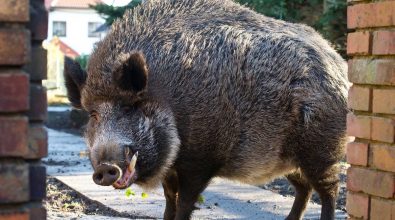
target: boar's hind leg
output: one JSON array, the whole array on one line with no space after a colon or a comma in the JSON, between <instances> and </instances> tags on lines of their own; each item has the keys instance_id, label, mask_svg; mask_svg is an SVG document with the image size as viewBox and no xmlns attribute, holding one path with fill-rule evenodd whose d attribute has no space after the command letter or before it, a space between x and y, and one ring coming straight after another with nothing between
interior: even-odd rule
<instances>
[{"instance_id":1,"label":"boar's hind leg","mask_svg":"<svg viewBox=\"0 0 395 220\"><path fill-rule=\"evenodd\" d=\"M310 197L312 192L312 187L302 175L300 172L296 172L286 176L289 182L294 186L296 193L296 195L291 211L286 219L287 220L298 220L302 218L304 210L305 210Z\"/></svg>"},{"instance_id":2,"label":"boar's hind leg","mask_svg":"<svg viewBox=\"0 0 395 220\"><path fill-rule=\"evenodd\" d=\"M335 209L336 199L338 192L339 178L338 173L338 169L335 163L329 166L321 165L321 169L316 169L308 170L304 173L313 187L315 191L319 194L322 204L321 215L320 220L333 220L335 216Z\"/></svg>"},{"instance_id":3,"label":"boar's hind leg","mask_svg":"<svg viewBox=\"0 0 395 220\"><path fill-rule=\"evenodd\" d=\"M176 216L175 220L185 220L190 219L192 213L195 208L195 204L197 200L199 195L207 186L212 176L205 175L205 173L187 172L183 173L178 173L179 186L177 202Z\"/></svg>"},{"instance_id":4,"label":"boar's hind leg","mask_svg":"<svg viewBox=\"0 0 395 220\"><path fill-rule=\"evenodd\" d=\"M171 220L175 219L176 211L176 206L178 187L178 180L177 173L174 171L169 171L162 183L166 200L166 206L164 216L164 220Z\"/></svg>"}]
</instances>

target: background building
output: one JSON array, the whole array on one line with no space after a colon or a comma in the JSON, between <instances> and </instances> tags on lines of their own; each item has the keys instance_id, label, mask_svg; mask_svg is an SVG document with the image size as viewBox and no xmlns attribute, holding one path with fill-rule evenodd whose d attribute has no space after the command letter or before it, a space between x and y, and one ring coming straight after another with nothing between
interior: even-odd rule
<instances>
[{"instance_id":1,"label":"background building","mask_svg":"<svg viewBox=\"0 0 395 220\"><path fill-rule=\"evenodd\" d=\"M104 3L100 0L53 0L47 3L47 5L49 12L48 35L48 40L52 40L54 37L58 37L60 41L77 52L79 55L84 54L90 54L93 48L93 45L103 37L105 33L101 32L96 32L96 29L104 23L104 19L97 14L95 10L89 8L89 5L94 5L98 3Z\"/></svg>"},{"instance_id":2,"label":"background building","mask_svg":"<svg viewBox=\"0 0 395 220\"><path fill-rule=\"evenodd\" d=\"M127 4L129 0L69 0L45 0L46 6L49 13L48 20L48 36L44 46L48 52L48 76L44 83L48 91L48 96L52 99L63 98L66 94L63 77L64 55L74 59L81 56L88 55L92 52L95 43L105 36L106 32L96 30L106 22L94 9L89 8L90 5L95 5L99 3L105 3L110 5L119 6Z\"/></svg>"}]
</instances>

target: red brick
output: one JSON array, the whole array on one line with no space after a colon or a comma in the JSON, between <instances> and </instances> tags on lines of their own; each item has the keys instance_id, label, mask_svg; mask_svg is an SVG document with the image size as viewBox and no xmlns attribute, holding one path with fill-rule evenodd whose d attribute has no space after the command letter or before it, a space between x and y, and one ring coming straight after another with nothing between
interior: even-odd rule
<instances>
[{"instance_id":1,"label":"red brick","mask_svg":"<svg viewBox=\"0 0 395 220\"><path fill-rule=\"evenodd\" d=\"M370 102L371 98L371 89L367 87L362 87L357 85L353 85L350 89L348 95L348 107L354 110L367 111L371 111L370 106L371 106Z\"/></svg>"},{"instance_id":2,"label":"red brick","mask_svg":"<svg viewBox=\"0 0 395 220\"><path fill-rule=\"evenodd\" d=\"M0 65L23 65L29 61L30 47L29 32L25 30L17 29L8 29L0 28Z\"/></svg>"},{"instance_id":3,"label":"red brick","mask_svg":"<svg viewBox=\"0 0 395 220\"><path fill-rule=\"evenodd\" d=\"M383 1L385 2L380 2L365 4L359 4L348 7L347 14L347 25L349 29L358 28L373 27L377 27L390 26L395 25L395 1Z\"/></svg>"},{"instance_id":4,"label":"red brick","mask_svg":"<svg viewBox=\"0 0 395 220\"><path fill-rule=\"evenodd\" d=\"M369 204L369 198L368 196L363 194L357 193L348 192L347 194L347 198L346 205L347 213L357 218L367 219L369 215L368 216Z\"/></svg>"},{"instance_id":5,"label":"red brick","mask_svg":"<svg viewBox=\"0 0 395 220\"><path fill-rule=\"evenodd\" d=\"M0 112L11 112L24 111L28 110L29 106L29 101L28 97L29 93L29 80L28 75L20 73L21 72L14 70L16 71L7 71L7 73L0 74Z\"/></svg>"},{"instance_id":6,"label":"red brick","mask_svg":"<svg viewBox=\"0 0 395 220\"><path fill-rule=\"evenodd\" d=\"M389 85L395 85L395 63L393 59L373 59L367 58L369 59L354 59L349 61L349 66L348 77L350 82L361 84Z\"/></svg>"},{"instance_id":7,"label":"red brick","mask_svg":"<svg viewBox=\"0 0 395 220\"><path fill-rule=\"evenodd\" d=\"M13 162L1 161L0 164L0 204L11 203L24 202L29 200L29 194L30 196L29 187L29 168L26 163L18 162Z\"/></svg>"},{"instance_id":8,"label":"red brick","mask_svg":"<svg viewBox=\"0 0 395 220\"><path fill-rule=\"evenodd\" d=\"M392 207L394 203L394 202L387 200L380 199L376 198L372 198L371 201L371 206L370 219L373 220L391 220L395 218L395 213L392 213Z\"/></svg>"},{"instance_id":9,"label":"red brick","mask_svg":"<svg viewBox=\"0 0 395 220\"><path fill-rule=\"evenodd\" d=\"M30 21L28 25L26 26L29 28L31 32L31 36L32 40L37 40L41 41L46 39L47 37L48 21L48 12L45 7L42 0L38 1L36 0L34 1L30 1Z\"/></svg>"},{"instance_id":10,"label":"red brick","mask_svg":"<svg viewBox=\"0 0 395 220\"><path fill-rule=\"evenodd\" d=\"M395 122L393 119L387 118L376 117L372 117L372 119L371 136L372 140L382 141L384 142L393 143L395 138Z\"/></svg>"},{"instance_id":11,"label":"red brick","mask_svg":"<svg viewBox=\"0 0 395 220\"><path fill-rule=\"evenodd\" d=\"M347 144L347 162L350 164L356 165L367 166L368 162L368 144L364 143L352 142Z\"/></svg>"},{"instance_id":12,"label":"red brick","mask_svg":"<svg viewBox=\"0 0 395 220\"><path fill-rule=\"evenodd\" d=\"M39 159L47 156L48 151L47 150L47 146L48 138L46 129L41 125L32 125L29 127L28 138L28 151L24 158L31 159Z\"/></svg>"},{"instance_id":13,"label":"red brick","mask_svg":"<svg viewBox=\"0 0 395 220\"><path fill-rule=\"evenodd\" d=\"M374 32L373 39L373 48L372 50L374 55L391 55L395 54L395 31L376 31L378 32ZM395 20L395 15L394 18Z\"/></svg>"},{"instance_id":14,"label":"red brick","mask_svg":"<svg viewBox=\"0 0 395 220\"><path fill-rule=\"evenodd\" d=\"M352 114L354 113L349 113L347 116L347 133L349 136L353 136L361 138L370 139L370 135L371 131L370 127L371 123L371 118L368 116L359 116Z\"/></svg>"},{"instance_id":15,"label":"red brick","mask_svg":"<svg viewBox=\"0 0 395 220\"><path fill-rule=\"evenodd\" d=\"M373 92L373 112L376 113L380 113L395 114L395 89L374 89Z\"/></svg>"},{"instance_id":16,"label":"red brick","mask_svg":"<svg viewBox=\"0 0 395 220\"><path fill-rule=\"evenodd\" d=\"M394 59L389 59L391 60L379 60L377 61L376 76L376 81L378 84L385 85L395 85L395 64Z\"/></svg>"},{"instance_id":17,"label":"red brick","mask_svg":"<svg viewBox=\"0 0 395 220\"><path fill-rule=\"evenodd\" d=\"M0 157L10 156L14 156L16 157L25 155L27 151L27 141L28 121L26 117L12 117L0 116Z\"/></svg>"},{"instance_id":18,"label":"red brick","mask_svg":"<svg viewBox=\"0 0 395 220\"><path fill-rule=\"evenodd\" d=\"M374 167L383 170L388 171L395 172L395 146L391 146L379 144L372 144L371 150L372 152L372 162Z\"/></svg>"},{"instance_id":19,"label":"red brick","mask_svg":"<svg viewBox=\"0 0 395 220\"><path fill-rule=\"evenodd\" d=\"M47 67L47 51L40 46L33 46L31 49L31 62L24 66L24 70L29 73L30 79L30 80L35 81L46 79Z\"/></svg>"},{"instance_id":20,"label":"red brick","mask_svg":"<svg viewBox=\"0 0 395 220\"><path fill-rule=\"evenodd\" d=\"M29 19L29 0L3 0L2 2L1 0L0 15L0 21L23 22L27 22Z\"/></svg>"},{"instance_id":21,"label":"red brick","mask_svg":"<svg viewBox=\"0 0 395 220\"><path fill-rule=\"evenodd\" d=\"M47 114L47 95L46 90L43 86L35 84L31 84L30 89L30 109L28 113L29 119L35 121L42 121L46 120Z\"/></svg>"},{"instance_id":22,"label":"red brick","mask_svg":"<svg viewBox=\"0 0 395 220\"><path fill-rule=\"evenodd\" d=\"M358 192L362 192L362 187L359 182L362 178L362 174L365 174L361 171L365 171L365 169L359 168L357 168L352 166L347 169L347 187L348 191Z\"/></svg>"},{"instance_id":23,"label":"red brick","mask_svg":"<svg viewBox=\"0 0 395 220\"><path fill-rule=\"evenodd\" d=\"M347 189L356 192L363 192L367 193L371 195L379 196L385 198L392 198L394 194L395 182L394 176L392 173L384 172L351 166L347 171Z\"/></svg>"},{"instance_id":24,"label":"red brick","mask_svg":"<svg viewBox=\"0 0 395 220\"><path fill-rule=\"evenodd\" d=\"M359 32L349 33L347 37L347 54L351 55L354 54L358 54L365 55L370 54L370 47L371 35L369 32L365 31L363 32Z\"/></svg>"},{"instance_id":25,"label":"red brick","mask_svg":"<svg viewBox=\"0 0 395 220\"><path fill-rule=\"evenodd\" d=\"M392 218L393 220L395 217L395 203L394 201L391 208Z\"/></svg>"},{"instance_id":26,"label":"red brick","mask_svg":"<svg viewBox=\"0 0 395 220\"><path fill-rule=\"evenodd\" d=\"M46 220L46 211L44 207L40 206L41 207L33 207L29 209L29 214L30 220Z\"/></svg>"},{"instance_id":27,"label":"red brick","mask_svg":"<svg viewBox=\"0 0 395 220\"><path fill-rule=\"evenodd\" d=\"M4 214L6 213L2 214L0 212L0 220L29 220L29 218L29 217L28 213L12 213ZM30 220L34 220L32 219L30 219Z\"/></svg>"}]
</instances>

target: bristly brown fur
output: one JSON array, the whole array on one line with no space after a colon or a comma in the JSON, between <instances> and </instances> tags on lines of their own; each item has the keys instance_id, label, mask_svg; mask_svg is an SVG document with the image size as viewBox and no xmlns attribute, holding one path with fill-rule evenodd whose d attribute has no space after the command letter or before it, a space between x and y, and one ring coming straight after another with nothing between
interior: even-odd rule
<instances>
[{"instance_id":1,"label":"bristly brown fur","mask_svg":"<svg viewBox=\"0 0 395 220\"><path fill-rule=\"evenodd\" d=\"M320 194L323 206L320 219L334 219L334 200L337 193L338 181L336 165L344 155L345 130L347 109L346 96L348 87L346 63L313 28L300 24L293 24L260 15L229 0L149 0L132 10L127 12L122 19L115 22L108 34L96 47L89 60L87 80L81 88L81 102L84 109L97 111L102 118L100 123L90 122L86 136L91 147L93 165L104 160L122 160L124 156L115 149L128 143L133 150L138 150L140 159L136 166L141 175L137 182L143 185L163 181L167 201L165 219L188 219L192 212L194 202L213 176L219 176L253 184L260 184L277 176L286 175L296 188L297 196L291 212L287 219L301 219L312 188ZM124 57L134 57L131 64ZM123 110L125 105L131 106L128 111ZM111 150L102 143L109 143Z\"/></svg>"}]
</instances>

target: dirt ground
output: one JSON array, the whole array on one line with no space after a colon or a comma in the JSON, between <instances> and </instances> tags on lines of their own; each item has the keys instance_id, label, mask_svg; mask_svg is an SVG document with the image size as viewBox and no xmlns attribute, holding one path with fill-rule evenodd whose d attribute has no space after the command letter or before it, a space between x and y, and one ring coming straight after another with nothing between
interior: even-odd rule
<instances>
[{"instance_id":1,"label":"dirt ground","mask_svg":"<svg viewBox=\"0 0 395 220\"><path fill-rule=\"evenodd\" d=\"M130 218L134 217L126 213L120 213L114 210L109 208L98 202L90 200L72 189L58 180L52 177L48 176L47 179L47 196L44 202L45 206L47 210L47 218L52 220L57 219L65 219L76 220L81 218L85 216L102 216L121 217Z\"/></svg>"},{"instance_id":2,"label":"dirt ground","mask_svg":"<svg viewBox=\"0 0 395 220\"><path fill-rule=\"evenodd\" d=\"M63 218L72 219L78 219L84 215L99 215L119 217L131 217L124 213L118 213L115 211L106 207L99 203L90 201L57 180L53 178L49 177L47 183L47 195L46 206L48 210L48 219L59 219ZM65 112L49 112L48 115L47 126L50 128L78 135L82 135L83 125L80 121L86 121L86 115L82 112L73 112L67 111ZM293 188L285 178L279 178L271 182L261 186L261 188L266 189L285 196L294 196L295 193ZM348 165L342 161L340 179L341 179L338 199L336 208L345 211L346 197L346 172ZM321 204L318 194L314 193L311 200L316 203Z\"/></svg>"}]
</instances>

